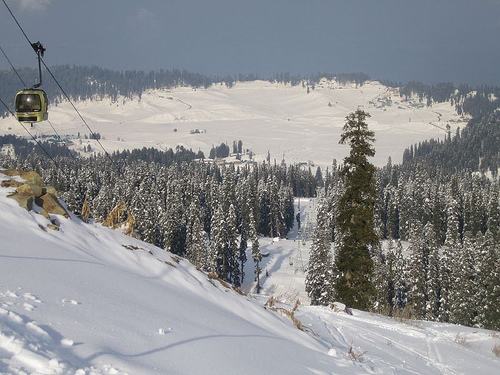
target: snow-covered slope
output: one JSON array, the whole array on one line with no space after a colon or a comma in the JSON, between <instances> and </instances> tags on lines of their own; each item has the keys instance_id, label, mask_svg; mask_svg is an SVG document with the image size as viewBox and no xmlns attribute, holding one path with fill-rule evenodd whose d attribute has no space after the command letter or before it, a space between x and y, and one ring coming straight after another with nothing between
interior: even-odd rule
<instances>
[{"instance_id":1,"label":"snow-covered slope","mask_svg":"<svg viewBox=\"0 0 500 375\"><path fill-rule=\"evenodd\" d=\"M135 374L215 374L228 373L251 374L302 372L296 366L325 374L340 365L330 364L326 346L297 329L291 323L269 312L251 298L241 296L198 271L184 260L175 259L159 249L98 225L86 225L73 216L72 220L61 218L61 229L57 232L46 228L48 221L41 216L17 207L17 203L6 198L7 189L1 188L0 194L0 373L71 374L104 374L124 373Z\"/></svg>"},{"instance_id":2,"label":"snow-covered slope","mask_svg":"<svg viewBox=\"0 0 500 375\"><path fill-rule=\"evenodd\" d=\"M368 82L362 86L344 85L329 81L323 81L308 92L307 87L286 85L261 81L248 82L238 82L233 88L217 85L204 90L181 87L170 90L155 90L143 94L140 100L119 100L116 104L107 100L75 103L77 107L94 132L100 133L103 137L101 141L107 151L147 147L172 148L182 145L195 151L202 150L207 157L212 146L225 142L231 147L233 141L242 140L244 149L250 149L255 155L256 160L263 160L269 151L272 158L280 162L284 156L287 163L312 161L315 165L331 166L333 159L342 160L348 152L348 148L338 144L346 115L360 108L370 113L369 125L376 135L375 147L377 152L373 162L379 166L385 165L390 155L394 162L400 162L404 149L412 144L431 138L444 139L447 124L453 133L458 126L465 127L466 119L459 117L450 103L435 104L431 107L425 107L416 100L403 101L396 90L387 87L377 82ZM95 141L84 140L84 134L90 133L69 103L49 107L49 118L57 132L63 136L80 134L82 139L75 141L74 148L81 150L90 143L95 151L103 152ZM14 134L28 136L13 118L0 119L0 134ZM30 130L39 135L55 135L48 122L41 122ZM195 128L202 132L190 134Z\"/></svg>"},{"instance_id":3,"label":"snow-covered slope","mask_svg":"<svg viewBox=\"0 0 500 375\"><path fill-rule=\"evenodd\" d=\"M39 215L24 210L6 196L11 189L0 188L0 374L145 374L317 374L494 374L500 367L500 360L491 352L495 344L500 345L498 335L488 331L449 325L417 322L400 323L387 318L356 311L353 316L324 307L313 307L302 304L295 313L308 332L299 331L289 318L264 306L269 294L280 300L302 298L303 285L300 277L291 276L303 272L292 264L299 259L307 261L307 250L300 259L293 239L276 242L262 240L262 251L270 254L263 260L263 268L270 271L268 277L263 276L264 292L259 296L243 296L197 270L186 261L172 256L162 250L96 224L84 224L76 218L57 217L61 223L59 232L47 229L48 220ZM304 223L309 215L307 202L302 202ZM290 290L298 290L292 298L289 292L279 289L286 282ZM290 310L291 305L279 305Z\"/></svg>"}]
</instances>

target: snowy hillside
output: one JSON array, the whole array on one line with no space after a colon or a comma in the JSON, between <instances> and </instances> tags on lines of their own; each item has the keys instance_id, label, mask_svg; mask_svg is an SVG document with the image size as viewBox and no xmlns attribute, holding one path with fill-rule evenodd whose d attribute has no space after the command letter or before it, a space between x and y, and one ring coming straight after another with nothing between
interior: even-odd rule
<instances>
[{"instance_id":1,"label":"snowy hillside","mask_svg":"<svg viewBox=\"0 0 500 375\"><path fill-rule=\"evenodd\" d=\"M458 126L464 127L467 120L457 115L451 103L439 103L427 108L415 100L403 101L396 90L387 87L377 82L367 82L362 86L344 85L324 80L311 89L262 81L236 83L232 88L218 85L205 89L180 88L150 91L133 101L123 100L113 103L108 100L75 104L94 132L101 134L104 147L109 151L147 147L174 148L179 144L196 152L201 149L207 157L212 146L225 142L230 146L235 141L242 140L244 149L250 149L255 155L256 160L264 160L269 150L272 159L279 161L284 157L287 163L306 162L310 161L316 165L330 166L334 158L340 161L346 156L348 148L338 144L346 115L360 108L370 113L369 126L376 136L374 163L379 166L385 165L389 156L396 162L400 163L404 149L412 144L432 138L444 139L447 124L453 133ZM49 119L62 137L73 136L74 148L81 150L89 145L96 151L102 151L95 141L87 141L83 135L90 133L69 103L49 107ZM0 134L28 135L13 118L0 119ZM36 125L32 131L38 135L55 135L49 123L44 122ZM81 139L75 139L80 132Z\"/></svg>"},{"instance_id":2,"label":"snowy hillside","mask_svg":"<svg viewBox=\"0 0 500 375\"><path fill-rule=\"evenodd\" d=\"M49 221L40 215L23 210L12 200L6 197L11 188L0 188L0 374L145 374L317 374L494 374L500 367L500 360L491 350L500 344L499 333L450 325L421 322L397 322L387 318L356 311L351 315L325 307L311 307L303 297L303 273L299 261L307 262L307 235L300 236L294 231L290 240L274 242L262 240L262 253L269 253L263 261L263 269L268 270L268 277L263 276L263 294L243 296L197 270L186 261L172 256L160 249L95 224L84 224L75 217L57 217L61 223L59 232L47 229ZM294 313L307 332L300 331L279 307L290 311L297 296L303 302ZM301 202L303 222L314 226L314 208L307 202ZM274 310L265 304L272 293L277 301Z\"/></svg>"}]
</instances>

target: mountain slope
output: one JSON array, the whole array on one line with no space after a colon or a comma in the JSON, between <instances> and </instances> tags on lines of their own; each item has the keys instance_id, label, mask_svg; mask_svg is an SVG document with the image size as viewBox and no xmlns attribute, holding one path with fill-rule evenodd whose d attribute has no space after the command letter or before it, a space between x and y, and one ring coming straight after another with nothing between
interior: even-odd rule
<instances>
[{"instance_id":1,"label":"mountain slope","mask_svg":"<svg viewBox=\"0 0 500 375\"><path fill-rule=\"evenodd\" d=\"M66 374L81 370L85 373L173 374L248 373L301 373L297 367L308 368L324 375L339 366L329 361L326 347L298 329L290 322L266 310L250 298L241 296L198 271L184 260L175 259L159 249L98 225L87 225L75 218L61 220L60 232L45 229L48 221L40 215L22 210L14 201L6 198L8 188L0 190L0 259L0 373L21 373Z\"/></svg>"},{"instance_id":2,"label":"mountain slope","mask_svg":"<svg viewBox=\"0 0 500 375\"><path fill-rule=\"evenodd\" d=\"M267 296L242 296L197 270L185 260L176 258L160 249L95 224L84 224L75 217L67 219L58 216L60 231L47 230L48 220L33 212L28 212L6 197L10 189L0 187L0 373L7 374L228 374L423 374L493 374L500 362L491 351L498 339L489 331L450 325L415 322L399 323L388 318L355 311L353 316L324 307L300 306L295 314L308 332L299 331L287 317L264 306ZM298 271L283 259L291 258L296 244L291 240L264 244L261 251L269 253L262 266L273 270L264 282L264 291L270 291L272 284L277 286ZM279 303L280 297L276 295L278 306L290 310L289 305Z\"/></svg>"}]
</instances>

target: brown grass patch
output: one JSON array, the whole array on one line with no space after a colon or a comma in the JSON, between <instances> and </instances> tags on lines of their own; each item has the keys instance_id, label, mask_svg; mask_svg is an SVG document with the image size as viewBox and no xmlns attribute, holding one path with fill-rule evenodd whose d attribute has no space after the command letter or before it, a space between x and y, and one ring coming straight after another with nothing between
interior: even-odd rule
<instances>
[{"instance_id":1,"label":"brown grass patch","mask_svg":"<svg viewBox=\"0 0 500 375\"><path fill-rule=\"evenodd\" d=\"M493 346L492 352L496 357L500 357L500 345L496 344L495 344L494 348Z\"/></svg>"},{"instance_id":2,"label":"brown grass patch","mask_svg":"<svg viewBox=\"0 0 500 375\"><path fill-rule=\"evenodd\" d=\"M302 323L295 316L295 312L298 308L300 305L300 301L298 298L296 301L293 308L290 311L282 307L279 307L275 306L276 302L275 298L271 295L265 305L266 306L272 311L277 312L291 319L292 321L296 326L299 330L306 332L306 330Z\"/></svg>"},{"instance_id":3,"label":"brown grass patch","mask_svg":"<svg viewBox=\"0 0 500 375\"><path fill-rule=\"evenodd\" d=\"M352 360L360 362L363 355L367 353L367 351L363 352L355 352L352 345L352 341L351 344L348 350L348 355Z\"/></svg>"}]
</instances>

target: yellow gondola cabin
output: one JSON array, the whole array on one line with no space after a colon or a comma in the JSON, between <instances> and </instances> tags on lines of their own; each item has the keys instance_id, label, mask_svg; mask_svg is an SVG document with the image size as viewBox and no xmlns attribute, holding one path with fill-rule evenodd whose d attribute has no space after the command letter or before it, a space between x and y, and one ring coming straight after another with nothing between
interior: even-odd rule
<instances>
[{"instance_id":1,"label":"yellow gondola cabin","mask_svg":"<svg viewBox=\"0 0 500 375\"><path fill-rule=\"evenodd\" d=\"M34 123L43 121L48 119L48 102L46 92L40 89L26 89L18 92L15 98L15 110L18 121L28 123Z\"/></svg>"}]
</instances>

